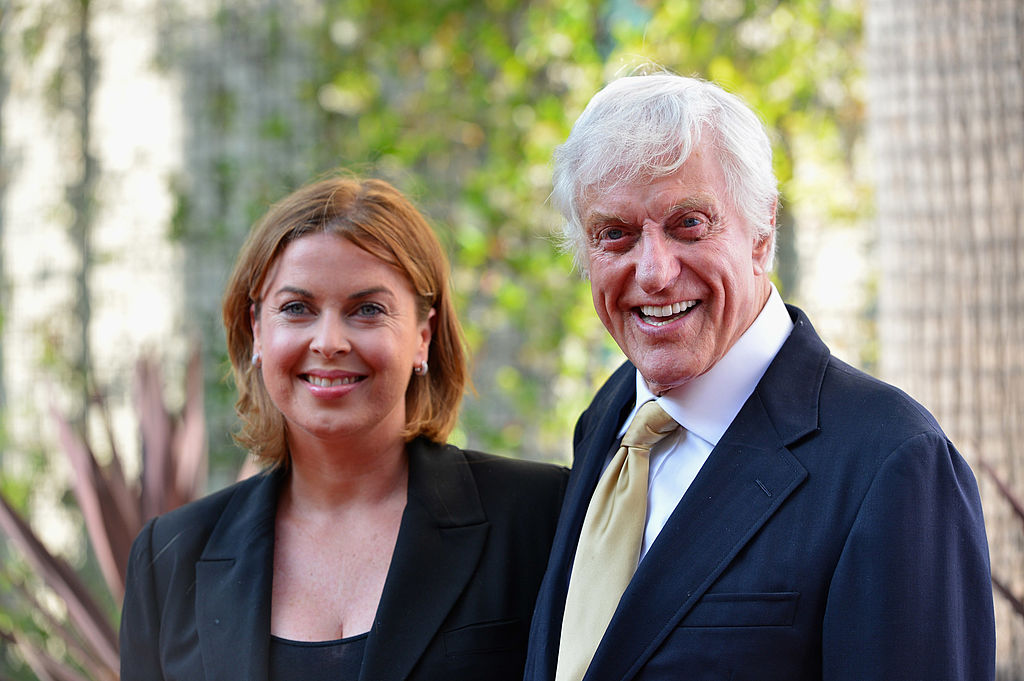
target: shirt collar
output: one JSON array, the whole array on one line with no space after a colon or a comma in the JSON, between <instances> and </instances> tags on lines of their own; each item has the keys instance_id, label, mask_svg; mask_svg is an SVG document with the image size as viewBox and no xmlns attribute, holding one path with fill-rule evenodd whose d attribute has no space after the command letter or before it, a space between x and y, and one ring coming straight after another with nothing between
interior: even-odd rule
<instances>
[{"instance_id":1,"label":"shirt collar","mask_svg":"<svg viewBox=\"0 0 1024 681\"><path fill-rule=\"evenodd\" d=\"M756 387L761 378L793 329L793 323L777 289L772 284L769 298L762 310L751 325L719 361L703 374L681 386L668 391L658 399L664 410L686 429L715 446ZM623 427L623 433L640 405L655 398L641 375L636 371L637 399L633 410Z\"/></svg>"}]
</instances>

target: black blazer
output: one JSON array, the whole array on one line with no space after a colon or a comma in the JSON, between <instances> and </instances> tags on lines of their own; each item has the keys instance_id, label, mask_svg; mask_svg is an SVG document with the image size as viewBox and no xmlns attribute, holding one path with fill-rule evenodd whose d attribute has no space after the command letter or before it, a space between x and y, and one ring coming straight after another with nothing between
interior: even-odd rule
<instances>
[{"instance_id":1,"label":"black blazer","mask_svg":"<svg viewBox=\"0 0 1024 681\"><path fill-rule=\"evenodd\" d=\"M586 674L586 681L667 680L792 681L986 681L994 678L994 617L987 545L977 484L970 469L928 413L905 394L831 357L801 311L789 308L796 327L678 505L633 577ZM627 363L604 385L576 427L574 464L547 574L538 597L525 678L529 681L553 680L567 583L581 525L604 460L635 397L635 368Z\"/></svg>"},{"instance_id":2,"label":"black blazer","mask_svg":"<svg viewBox=\"0 0 1024 681\"><path fill-rule=\"evenodd\" d=\"M530 617L550 547L567 477L565 468L491 456L417 440L408 446L410 460L408 500L374 625L368 638L361 678L368 681L458 679L521 680ZM269 651L271 590L276 503L286 474L277 472L255 476L149 522L135 541L130 558L120 637L122 681L148 680L187 681L266 680Z\"/></svg>"}]
</instances>

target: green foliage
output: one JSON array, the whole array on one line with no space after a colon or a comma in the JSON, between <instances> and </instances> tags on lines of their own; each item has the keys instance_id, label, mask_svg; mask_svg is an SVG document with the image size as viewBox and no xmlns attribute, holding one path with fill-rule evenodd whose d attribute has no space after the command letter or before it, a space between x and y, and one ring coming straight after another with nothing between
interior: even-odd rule
<instances>
[{"instance_id":1,"label":"green foliage","mask_svg":"<svg viewBox=\"0 0 1024 681\"><path fill-rule=\"evenodd\" d=\"M220 213L198 211L186 182L175 182L178 201L170 233L225 272L249 224L273 201L310 179L295 169L346 167L360 174L384 177L406 191L427 214L450 252L456 298L474 361L475 392L466 400L456 442L522 457L567 460L572 423L598 384L622 358L593 313L588 288L550 239L560 220L548 204L551 155L593 93L609 79L648 59L678 73L711 77L749 100L776 135L777 163L784 199L780 222L779 286L792 297L798 283L793 235L799 217L791 203L806 211L807 197L816 199L821 222L861 214L867 192L851 178L849 148L859 131L861 113L857 90L861 8L856 0L761 2L742 0L650 2L579 0L486 1L334 0L308 25L226 8L217 15L218 40L265 59L272 77L275 61L298 39L311 61L308 80L281 82L311 114L307 121L269 105L252 134L273 150L254 172L251 160L236 157L230 144L205 157L201 175L213 190ZM198 99L202 124L226 138L242 134L245 94L215 78ZM231 386L210 382L208 402L215 436L230 427ZM221 367L220 334L208 333L208 368ZM227 438L212 445L213 461L222 460ZM219 329L215 306L203 326Z\"/></svg>"},{"instance_id":2,"label":"green foliage","mask_svg":"<svg viewBox=\"0 0 1024 681\"><path fill-rule=\"evenodd\" d=\"M794 168L796 146L833 176L848 177L846 150L859 129L860 107L853 85L860 75L854 57L860 34L860 6L835 2L683 1L652 3L535 0L529 3L450 1L441 2L338 0L328 5L324 31L314 35L325 78L316 99L326 112L326 146L353 168L387 177L411 193L433 219L451 249L456 294L476 364L477 398L467 401L461 425L469 444L526 457L566 458L572 423L596 386L621 358L595 319L586 284L570 273L570 262L547 238L559 221L545 202L550 188L549 157L591 95L610 77L645 59L677 72L711 78L748 99L777 134L777 167L785 197L801 195ZM862 192L839 192L827 215L858 213Z\"/></svg>"},{"instance_id":3,"label":"green foliage","mask_svg":"<svg viewBox=\"0 0 1024 681\"><path fill-rule=\"evenodd\" d=\"M387 177L408 192L428 214L450 251L457 300L475 362L476 395L465 404L461 430L470 445L524 457L566 459L567 434L585 396L608 370L605 362L580 362L576 354L563 352L564 339L583 335L593 347L606 343L594 313L582 314L590 305L587 286L572 273L570 261L546 238L559 222L546 203L549 186L549 159L554 146L564 139L572 122L565 104L599 87L602 65L593 37L598 20L598 2L448 2L425 4L411 0L377 3L347 0L331 3L319 50L328 77L318 92L318 103L326 109L330 148L355 169ZM554 384L569 377L576 379L559 393Z\"/></svg>"}]
</instances>

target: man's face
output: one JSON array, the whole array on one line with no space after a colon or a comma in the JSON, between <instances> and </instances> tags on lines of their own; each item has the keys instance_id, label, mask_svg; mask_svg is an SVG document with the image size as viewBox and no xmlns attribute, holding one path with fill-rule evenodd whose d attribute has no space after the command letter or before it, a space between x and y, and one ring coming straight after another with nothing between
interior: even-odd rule
<instances>
[{"instance_id":1,"label":"man's face","mask_svg":"<svg viewBox=\"0 0 1024 681\"><path fill-rule=\"evenodd\" d=\"M702 143L675 174L615 187L581 204L593 300L603 324L657 395L707 372L734 344L760 312L771 290L765 264L768 260L771 239L758 239L727 197L724 173L712 148Z\"/></svg>"}]
</instances>

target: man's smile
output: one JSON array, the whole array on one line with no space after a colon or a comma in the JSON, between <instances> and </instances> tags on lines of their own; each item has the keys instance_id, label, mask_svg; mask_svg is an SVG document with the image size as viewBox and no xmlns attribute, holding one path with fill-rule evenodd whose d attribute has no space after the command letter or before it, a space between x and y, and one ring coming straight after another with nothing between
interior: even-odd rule
<instances>
[{"instance_id":1,"label":"man's smile","mask_svg":"<svg viewBox=\"0 0 1024 681\"><path fill-rule=\"evenodd\" d=\"M663 326L683 317L700 302L696 300L690 300L661 306L655 305L642 305L635 309L637 314L644 323L650 324L656 326Z\"/></svg>"}]
</instances>

